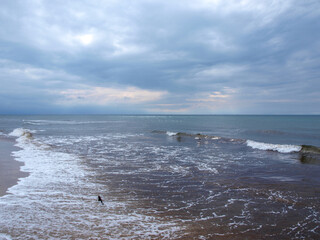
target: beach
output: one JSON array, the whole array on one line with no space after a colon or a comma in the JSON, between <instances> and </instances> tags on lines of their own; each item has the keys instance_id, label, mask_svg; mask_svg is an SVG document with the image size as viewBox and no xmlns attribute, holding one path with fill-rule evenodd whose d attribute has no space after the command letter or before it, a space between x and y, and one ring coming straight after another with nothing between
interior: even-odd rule
<instances>
[{"instance_id":1,"label":"beach","mask_svg":"<svg viewBox=\"0 0 320 240\"><path fill-rule=\"evenodd\" d=\"M14 159L12 155L11 157L12 151L16 151L19 149L13 145L15 144L15 139L4 138L0 138L0 197L5 195L8 189L13 186L17 184L19 178L25 177L29 175L28 174L20 171L20 167L24 164L15 160Z\"/></svg>"}]
</instances>

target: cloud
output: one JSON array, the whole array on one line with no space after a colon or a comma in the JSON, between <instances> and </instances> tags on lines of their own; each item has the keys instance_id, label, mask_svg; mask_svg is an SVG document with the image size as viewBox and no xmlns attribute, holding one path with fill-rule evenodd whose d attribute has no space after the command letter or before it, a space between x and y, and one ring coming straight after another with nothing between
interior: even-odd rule
<instances>
[{"instance_id":1,"label":"cloud","mask_svg":"<svg viewBox=\"0 0 320 240\"><path fill-rule=\"evenodd\" d=\"M18 109L22 102L32 110L37 105L54 112L72 105L74 109L84 112L119 102L118 112L126 112L129 107L138 112L198 113L259 112L265 109L266 113L281 112L277 105L272 106L271 102L278 102L291 113L313 113L319 104L320 74L320 31L320 3L316 1L235 0L163 1L140 0L136 1L97 1L83 0L68 2L60 0L46 1L30 0L27 5L22 1L6 1L2 3L0 14L0 99L7 109Z\"/></svg>"},{"instance_id":2,"label":"cloud","mask_svg":"<svg viewBox=\"0 0 320 240\"><path fill-rule=\"evenodd\" d=\"M232 0L228 1L218 0L202 0L192 3L193 7L207 10L224 15L231 16L234 14L244 14L250 17L254 20L250 26L251 27L261 27L267 24L270 24L276 20L280 16L284 13L289 10L294 3L295 2L290 0L284 1L278 1L274 0L270 1L266 0L259 1L249 0ZM247 26L244 27L247 28Z\"/></svg>"},{"instance_id":3,"label":"cloud","mask_svg":"<svg viewBox=\"0 0 320 240\"><path fill-rule=\"evenodd\" d=\"M243 65L232 65L226 64L224 65L217 65L205 68L196 73L197 76L204 77L233 77L240 73L245 71L248 70L248 67Z\"/></svg>"},{"instance_id":4,"label":"cloud","mask_svg":"<svg viewBox=\"0 0 320 240\"><path fill-rule=\"evenodd\" d=\"M72 85L76 83L79 83L84 80L78 76L70 74L60 69L49 69L21 63L4 59L0 59L0 81L3 83L0 89L0 92L15 92L18 94L22 94L27 89L33 92L40 91L44 89L55 88L57 89Z\"/></svg>"},{"instance_id":5,"label":"cloud","mask_svg":"<svg viewBox=\"0 0 320 240\"><path fill-rule=\"evenodd\" d=\"M155 91L145 90L134 87L111 88L101 87L97 87L83 86L83 89L68 89L55 93L62 96L62 99L58 102L62 104L73 105L107 105L116 103L119 104L136 104L140 103L153 102L158 100L164 97L167 93L164 91Z\"/></svg>"}]
</instances>

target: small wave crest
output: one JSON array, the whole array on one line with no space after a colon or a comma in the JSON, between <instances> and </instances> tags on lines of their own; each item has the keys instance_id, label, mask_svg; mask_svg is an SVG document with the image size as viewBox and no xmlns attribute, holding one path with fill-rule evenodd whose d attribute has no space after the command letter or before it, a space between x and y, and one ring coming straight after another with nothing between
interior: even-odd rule
<instances>
[{"instance_id":1,"label":"small wave crest","mask_svg":"<svg viewBox=\"0 0 320 240\"><path fill-rule=\"evenodd\" d=\"M23 137L25 138L29 138L29 139L33 137L32 133L34 133L34 131L27 129L21 128L17 128L15 129L10 133L7 135L19 138Z\"/></svg>"},{"instance_id":2,"label":"small wave crest","mask_svg":"<svg viewBox=\"0 0 320 240\"><path fill-rule=\"evenodd\" d=\"M65 120L23 120L24 123L32 125L59 125L63 124L65 125L80 124L84 122L80 122Z\"/></svg>"},{"instance_id":3,"label":"small wave crest","mask_svg":"<svg viewBox=\"0 0 320 240\"><path fill-rule=\"evenodd\" d=\"M26 124L33 125L40 125L38 126L47 125L73 125L92 124L103 124L112 123L116 123L125 122L123 121L113 121L109 120L101 121L84 121L66 120L24 120L22 121Z\"/></svg>"},{"instance_id":4,"label":"small wave crest","mask_svg":"<svg viewBox=\"0 0 320 240\"><path fill-rule=\"evenodd\" d=\"M194 137L196 140L207 139L215 140L222 139L222 137L214 136L207 135L199 133L196 134L192 133L179 132L163 131L155 130L151 132L154 133L163 134L167 134L169 136L189 137ZM230 139L233 141L237 140L239 139ZM226 140L227 140L227 138L223 138Z\"/></svg>"},{"instance_id":5,"label":"small wave crest","mask_svg":"<svg viewBox=\"0 0 320 240\"><path fill-rule=\"evenodd\" d=\"M265 150L272 151L276 151L281 153L285 153L300 152L302 148L301 146L296 145L278 144L273 144L261 142L251 141L253 140L247 140L246 142L247 146L248 146L254 149Z\"/></svg>"},{"instance_id":6,"label":"small wave crest","mask_svg":"<svg viewBox=\"0 0 320 240\"><path fill-rule=\"evenodd\" d=\"M168 131L165 133L169 136L175 136L179 133L174 132L170 132Z\"/></svg>"}]
</instances>

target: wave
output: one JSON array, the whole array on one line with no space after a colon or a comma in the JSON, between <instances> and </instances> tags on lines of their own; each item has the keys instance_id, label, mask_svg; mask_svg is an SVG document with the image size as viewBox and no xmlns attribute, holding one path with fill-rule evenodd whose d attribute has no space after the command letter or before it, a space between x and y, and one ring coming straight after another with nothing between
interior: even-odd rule
<instances>
[{"instance_id":1,"label":"wave","mask_svg":"<svg viewBox=\"0 0 320 240\"><path fill-rule=\"evenodd\" d=\"M224 138L217 136L212 136L198 133L196 134L181 132L175 132L167 131L155 130L151 132L154 133L163 134L167 134L168 136L172 136L183 137L181 136L189 137L193 137L198 140L203 139L210 139L214 140L221 139L226 139L228 138ZM237 139L232 139L235 140L239 140Z\"/></svg>"},{"instance_id":2,"label":"wave","mask_svg":"<svg viewBox=\"0 0 320 240\"><path fill-rule=\"evenodd\" d=\"M19 138L27 138L29 139L33 137L33 133L34 133L36 132L28 129L21 128L17 128L15 129L10 133L7 135Z\"/></svg>"},{"instance_id":3,"label":"wave","mask_svg":"<svg viewBox=\"0 0 320 240\"><path fill-rule=\"evenodd\" d=\"M23 120L24 123L32 125L41 125L58 124L77 124L77 122L76 121L60 120Z\"/></svg>"},{"instance_id":4,"label":"wave","mask_svg":"<svg viewBox=\"0 0 320 240\"><path fill-rule=\"evenodd\" d=\"M113 122L124 122L122 121L81 121L63 120L23 120L24 123L32 125L70 125L87 124L101 124Z\"/></svg>"},{"instance_id":5,"label":"wave","mask_svg":"<svg viewBox=\"0 0 320 240\"><path fill-rule=\"evenodd\" d=\"M1 234L10 225L8 233L25 240L32 236L36 239L47 239L54 234L54 238L75 238L88 239L92 238L115 239L120 239L124 236L130 236L136 232L144 239L150 239L156 236L161 236L168 240L170 235L173 239L180 229L179 222L164 219L160 217L150 217L147 212L135 210L133 214L130 208L130 203L125 201L116 201L110 195L105 185L98 182L92 170L82 163L83 159L78 155L62 151L57 148L47 148L46 144L51 138L39 138L31 136L35 131L23 128L17 128L7 135L15 138L19 150L12 152L16 160L24 163L20 170L30 173L28 177L19 179L18 184L10 188L7 195L0 198L1 209L0 214L1 223L0 230L0 239L11 239L10 235ZM96 200L97 194L102 194L106 206L99 205ZM45 220L45 224L37 225L37 231L35 231L30 219L37 223Z\"/></svg>"},{"instance_id":6,"label":"wave","mask_svg":"<svg viewBox=\"0 0 320 240\"><path fill-rule=\"evenodd\" d=\"M247 146L248 146L254 149L264 150L275 151L282 153L286 153L299 152L302 150L302 146L297 145L279 144L275 144L260 142L253 141L251 140L247 140L246 142Z\"/></svg>"},{"instance_id":7,"label":"wave","mask_svg":"<svg viewBox=\"0 0 320 240\"><path fill-rule=\"evenodd\" d=\"M166 134L169 136L175 136L179 133L171 132L167 131Z\"/></svg>"},{"instance_id":8,"label":"wave","mask_svg":"<svg viewBox=\"0 0 320 240\"><path fill-rule=\"evenodd\" d=\"M304 157L306 157L305 153L306 154L320 155L320 148L315 146L307 145L299 145L279 144L275 144L260 142L249 140L246 141L247 146L252 147L250 148L256 149L270 151L276 151L282 153L291 153L298 152L304 154Z\"/></svg>"},{"instance_id":9,"label":"wave","mask_svg":"<svg viewBox=\"0 0 320 240\"><path fill-rule=\"evenodd\" d=\"M301 145L302 149L301 151L304 153L313 153L320 154L320 148L318 147L317 147L310 145Z\"/></svg>"},{"instance_id":10,"label":"wave","mask_svg":"<svg viewBox=\"0 0 320 240\"><path fill-rule=\"evenodd\" d=\"M244 143L249 147L260 150L269 151L275 151L281 153L291 153L298 152L304 154L313 154L320 155L320 148L315 146L307 145L302 145L280 144L276 144L261 142L250 140L239 139L229 138L217 136L203 134L199 133L195 134L182 132L175 132L167 131L155 130L151 133L166 134L169 136L176 137L192 137L196 139L197 140L203 140L201 139L210 140L222 140L228 142L235 142Z\"/></svg>"}]
</instances>

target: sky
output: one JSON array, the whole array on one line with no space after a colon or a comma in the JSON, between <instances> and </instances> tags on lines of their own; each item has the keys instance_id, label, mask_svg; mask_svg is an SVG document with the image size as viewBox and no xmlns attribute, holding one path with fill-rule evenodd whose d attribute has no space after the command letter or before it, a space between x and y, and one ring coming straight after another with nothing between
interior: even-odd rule
<instances>
[{"instance_id":1,"label":"sky","mask_svg":"<svg viewBox=\"0 0 320 240\"><path fill-rule=\"evenodd\" d=\"M314 0L179 0L172 1L154 0L79 0L75 1L55 0L0 0L0 114L320 114L320 0Z\"/></svg>"}]
</instances>

